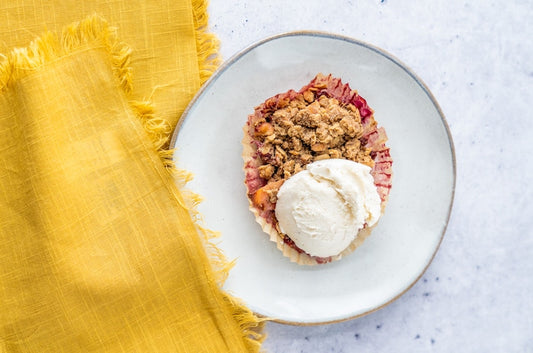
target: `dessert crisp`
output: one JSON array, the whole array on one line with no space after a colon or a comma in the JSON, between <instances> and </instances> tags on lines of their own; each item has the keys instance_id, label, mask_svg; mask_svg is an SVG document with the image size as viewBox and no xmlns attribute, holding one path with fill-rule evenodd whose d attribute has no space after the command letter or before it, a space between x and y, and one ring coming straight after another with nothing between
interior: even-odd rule
<instances>
[{"instance_id":1,"label":"dessert crisp","mask_svg":"<svg viewBox=\"0 0 533 353\"><path fill-rule=\"evenodd\" d=\"M338 193L345 186L353 193L359 193L378 200L381 214L385 207L391 186L392 162L384 129L376 124L372 110L361 96L347 84L343 84L339 78L318 74L311 82L298 91L290 90L270 98L255 108L254 113L249 115L244 129L243 150L245 181L250 207L258 222L283 253L293 261L302 264L320 264L337 260L351 252L368 236L377 221L367 222L366 218L355 223L353 228L336 237L339 220L335 214L361 212L361 199L350 206L351 193ZM316 190L323 190L323 199L319 191L312 197L305 196L306 189L293 180L283 188L287 189L292 185L302 191L282 191L293 199L300 199L298 209L287 206L288 202L283 201L283 210L277 208L278 194L285 182L310 167L309 173L320 183L325 182ZM320 207L321 199L327 206L330 194L334 197L343 196L338 200L332 200L337 207L329 207L332 216L317 217L329 210ZM356 174L363 180L373 181L364 190L349 187L361 183L354 179ZM293 235L281 225L280 219L291 227ZM327 160L341 160L352 163L320 162ZM301 214L308 214L311 224L302 218ZM336 192L331 192L322 188L327 185ZM320 234L307 229L322 229ZM347 239L346 232L354 234ZM344 179L334 176L344 174ZM320 221L324 224L312 224ZM314 244L312 248L308 247L310 243Z\"/></svg>"}]
</instances>

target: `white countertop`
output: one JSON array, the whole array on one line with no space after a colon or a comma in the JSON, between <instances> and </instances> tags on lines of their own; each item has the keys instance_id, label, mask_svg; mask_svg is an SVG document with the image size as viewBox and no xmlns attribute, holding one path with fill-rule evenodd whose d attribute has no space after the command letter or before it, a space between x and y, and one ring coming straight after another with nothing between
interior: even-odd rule
<instances>
[{"instance_id":1,"label":"white countertop","mask_svg":"<svg viewBox=\"0 0 533 353\"><path fill-rule=\"evenodd\" d=\"M422 278L405 294L387 307L364 317L336 324L306 327L268 323L266 329L268 337L263 347L270 353L313 352L524 352L533 352L533 209L528 200L533 198L533 163L531 143L533 139L533 115L528 107L533 101L533 2L528 0L498 1L462 1L458 0L412 1L381 0L347 1L308 0L282 1L210 0L210 29L221 39L221 54L225 60L257 41L282 32L301 30L319 30L355 38L375 45L397 57L420 77L434 94L445 115L453 137L456 151L457 175L455 201L448 229L436 257Z\"/></svg>"}]
</instances>

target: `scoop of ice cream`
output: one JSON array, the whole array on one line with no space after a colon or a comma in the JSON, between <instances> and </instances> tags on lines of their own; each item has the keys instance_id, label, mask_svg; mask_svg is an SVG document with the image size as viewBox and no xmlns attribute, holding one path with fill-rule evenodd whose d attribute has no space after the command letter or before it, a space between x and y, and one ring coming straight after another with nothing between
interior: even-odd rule
<instances>
[{"instance_id":1,"label":"scoop of ice cream","mask_svg":"<svg viewBox=\"0 0 533 353\"><path fill-rule=\"evenodd\" d=\"M278 192L275 212L281 232L288 235L300 249L313 256L326 257L337 255L345 249L354 240L358 233L365 225L370 226L374 225L380 217L381 211L381 201L368 166L352 161L340 159L330 159L315 162L307 165L306 169L292 176L285 181Z\"/></svg>"}]
</instances>

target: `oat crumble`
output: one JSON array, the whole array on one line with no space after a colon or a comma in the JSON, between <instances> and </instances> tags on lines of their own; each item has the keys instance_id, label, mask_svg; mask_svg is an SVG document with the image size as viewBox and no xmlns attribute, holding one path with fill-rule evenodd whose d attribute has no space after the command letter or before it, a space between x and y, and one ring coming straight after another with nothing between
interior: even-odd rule
<instances>
[{"instance_id":1,"label":"oat crumble","mask_svg":"<svg viewBox=\"0 0 533 353\"><path fill-rule=\"evenodd\" d=\"M373 167L374 163L370 155L371 149L363 147L360 140L363 134L363 128L359 111L353 104L343 105L337 99L323 96L316 99L313 90L308 90L291 101L281 103L282 107L254 122L253 131L254 138L259 142L257 150L259 156L265 164L258 167L260 177L264 179L269 183L285 180L296 173L304 169L305 165L318 160L333 158L340 158L347 159Z\"/></svg>"}]
</instances>

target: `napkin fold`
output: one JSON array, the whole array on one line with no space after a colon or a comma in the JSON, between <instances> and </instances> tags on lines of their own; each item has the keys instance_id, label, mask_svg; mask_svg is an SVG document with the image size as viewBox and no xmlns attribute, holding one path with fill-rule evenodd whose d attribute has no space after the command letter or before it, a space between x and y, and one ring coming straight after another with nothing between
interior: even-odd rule
<instances>
[{"instance_id":1,"label":"napkin fold","mask_svg":"<svg viewBox=\"0 0 533 353\"><path fill-rule=\"evenodd\" d=\"M193 206L199 199L183 189L190 176L174 167L166 148L169 135L191 96L217 65L216 44L206 31L205 1L164 2L167 19L181 29L153 25L154 11L161 15L160 8L155 9L152 1L131 2L133 9L140 7L146 12L131 13L126 1L99 2L113 18L121 17L123 25L136 19L141 29L138 35L130 37L132 45L117 34L125 32L97 15L66 25L62 23L74 10L54 12L54 6L68 6L69 1L54 1L40 7L21 6L36 15L21 21L22 14L2 6L0 33L6 33L4 44L15 46L28 37L40 17L69 13L49 26L62 31L48 31L24 45L7 51L0 63L0 352L257 352L262 344L261 320L236 299L220 289L230 265L211 241L213 233L202 227ZM93 5L71 1L77 14L87 13ZM177 40L162 44L162 38ZM161 57L170 52L175 53L171 58Z\"/></svg>"}]
</instances>

